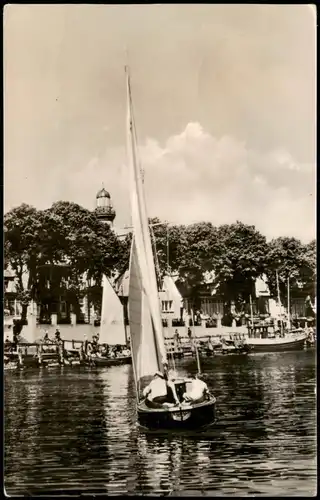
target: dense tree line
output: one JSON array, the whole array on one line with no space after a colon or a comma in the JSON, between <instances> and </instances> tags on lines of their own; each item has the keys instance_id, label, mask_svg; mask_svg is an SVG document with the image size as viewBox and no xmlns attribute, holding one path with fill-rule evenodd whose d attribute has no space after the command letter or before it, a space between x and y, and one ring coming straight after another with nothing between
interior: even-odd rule
<instances>
[{"instance_id":1,"label":"dense tree line","mask_svg":"<svg viewBox=\"0 0 320 500\"><path fill-rule=\"evenodd\" d=\"M211 272L212 280L217 292L221 294L227 306L234 302L240 310L243 303L248 303L250 294L254 296L254 287L256 278L265 274L270 289L271 297L277 297L276 277L278 271L280 293L282 302L287 299L287 286L289 277L291 296L309 296L313 299L316 292L316 244L315 239L306 245L294 237L280 237L267 242L266 238L253 226L237 221L237 223L215 227L210 223L198 223L187 226L172 226L158 225L154 226L160 264L163 273L168 265L167 250L167 240L169 240L169 265L172 271L178 273L180 282L185 284L185 292L191 297L197 298L199 287L203 282L205 273ZM161 221L152 218L151 223L156 224Z\"/></svg>"},{"instance_id":2,"label":"dense tree line","mask_svg":"<svg viewBox=\"0 0 320 500\"><path fill-rule=\"evenodd\" d=\"M51 208L44 210L37 210L33 207L23 204L7 213L4 218L4 245L5 265L9 265L13 270L17 278L18 299L23 305L23 318L26 314L27 306L31 299L38 300L52 297L59 291L46 288L41 280L44 266L57 264L62 265L61 281L58 286L65 290L70 300L89 290L93 296L95 291L92 283L101 281L102 272L109 276L117 272L123 252L121 242L110 228L101 222L94 213L74 203L64 202L58 202L53 204Z\"/></svg>"},{"instance_id":3,"label":"dense tree line","mask_svg":"<svg viewBox=\"0 0 320 500\"><path fill-rule=\"evenodd\" d=\"M212 279L227 305L234 301L240 307L249 300L249 295L254 293L255 279L263 274L267 276L271 294L276 297L276 269L278 273L281 297L286 300L288 277L292 296L301 292L314 298L316 275L316 241L304 244L296 238L283 237L267 242L266 238L253 226L237 222L233 224L216 227L207 221L189 225L168 225L155 218L150 220L152 227L160 273L164 273L169 269L179 275L179 280L185 294L197 301L199 287L204 281L206 274L211 273ZM87 292L93 302L99 299L99 284L103 273L110 277L120 274L128 267L131 237L120 238L92 212L74 203L59 201L46 210L37 210L31 206L23 204L7 213L4 218L4 248L5 266L10 266L17 276L18 298L23 304L23 316L31 299L40 300L45 293L50 295L53 291L44 290L41 284L41 270L45 265L60 264L64 270L61 287L64 283L71 298Z\"/></svg>"}]
</instances>

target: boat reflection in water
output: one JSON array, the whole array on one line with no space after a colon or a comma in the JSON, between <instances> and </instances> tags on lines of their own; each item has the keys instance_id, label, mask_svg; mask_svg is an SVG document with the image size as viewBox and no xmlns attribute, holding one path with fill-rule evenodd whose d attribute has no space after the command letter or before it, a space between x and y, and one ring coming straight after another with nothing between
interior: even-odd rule
<instances>
[{"instance_id":1,"label":"boat reflection in water","mask_svg":"<svg viewBox=\"0 0 320 500\"><path fill-rule=\"evenodd\" d=\"M312 496L316 489L316 433L315 350L255 355L248 357L217 357L202 365L219 400L218 422L212 429L203 432L193 431L177 434L167 432L142 432L137 424L135 388L131 365L97 369L43 370L35 375L11 372L5 375L5 485L7 494L64 493L102 493L110 495L129 494L178 495L201 494L219 496L248 495L291 496ZM191 363L181 365L184 374L192 375L197 368Z\"/></svg>"}]
</instances>

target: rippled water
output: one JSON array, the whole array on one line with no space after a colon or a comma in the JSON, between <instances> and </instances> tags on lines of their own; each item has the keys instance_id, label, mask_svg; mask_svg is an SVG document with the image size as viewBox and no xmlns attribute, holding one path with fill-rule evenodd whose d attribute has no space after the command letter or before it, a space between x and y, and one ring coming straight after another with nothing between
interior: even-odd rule
<instances>
[{"instance_id":1,"label":"rippled water","mask_svg":"<svg viewBox=\"0 0 320 500\"><path fill-rule=\"evenodd\" d=\"M183 496L196 494L212 496L245 496L252 495L313 496L316 492L316 435L315 354L314 350L296 352L218 357L205 363L202 370L209 374L208 382L217 398L218 421L210 431L189 434L145 433L136 426L134 385L131 365L103 369L73 368L53 368L31 373L5 373L5 486L7 494L68 494L91 493ZM186 373L194 373L196 364L192 361L181 362L180 369Z\"/></svg>"}]
</instances>

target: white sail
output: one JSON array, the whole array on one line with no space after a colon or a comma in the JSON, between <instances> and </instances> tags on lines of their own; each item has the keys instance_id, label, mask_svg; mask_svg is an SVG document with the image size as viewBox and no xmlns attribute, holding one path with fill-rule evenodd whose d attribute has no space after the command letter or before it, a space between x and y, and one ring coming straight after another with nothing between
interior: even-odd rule
<instances>
[{"instance_id":1,"label":"white sail","mask_svg":"<svg viewBox=\"0 0 320 500\"><path fill-rule=\"evenodd\" d=\"M126 342L123 307L107 276L103 275L103 289L102 298L101 321L99 343L113 345L119 344L124 345Z\"/></svg>"},{"instance_id":2,"label":"white sail","mask_svg":"<svg viewBox=\"0 0 320 500\"><path fill-rule=\"evenodd\" d=\"M37 315L37 311L35 303L32 300L28 307L27 314L27 320L28 324L23 326L21 333L20 338L21 341L31 343L35 343L37 339L37 321L36 319Z\"/></svg>"},{"instance_id":3,"label":"white sail","mask_svg":"<svg viewBox=\"0 0 320 500\"><path fill-rule=\"evenodd\" d=\"M133 301L129 294L129 315L130 325L136 323L130 331L133 358L136 358L135 350L140 343L147 343L152 350L154 349L157 355L158 365L157 369L161 369L163 364L167 362L166 353L162 329L162 323L155 268L143 187L141 171L137 162L137 156L133 122L130 81L127 71L127 95L128 99L127 122L127 141L128 161L130 177L131 207L133 231L133 242L131 254L131 265L130 282L133 281L133 285L129 284L129 290L141 288L134 293L141 295L140 302L141 306L140 319L139 325L137 309L137 298ZM139 365L134 365L138 382L140 370ZM149 334L145 333L148 328ZM147 360L143 359L142 364Z\"/></svg>"},{"instance_id":4,"label":"white sail","mask_svg":"<svg viewBox=\"0 0 320 500\"><path fill-rule=\"evenodd\" d=\"M149 302L143 287L142 278L138 262L136 243L133 240L130 261L129 301L129 312L130 332L132 359L136 382L139 383L142 378L153 374L162 367L158 355L157 344L149 307Z\"/></svg>"}]
</instances>

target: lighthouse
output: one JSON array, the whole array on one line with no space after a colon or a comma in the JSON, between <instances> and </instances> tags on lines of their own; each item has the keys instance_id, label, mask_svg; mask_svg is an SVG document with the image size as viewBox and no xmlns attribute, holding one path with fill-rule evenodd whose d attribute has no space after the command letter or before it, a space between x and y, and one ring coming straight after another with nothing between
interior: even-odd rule
<instances>
[{"instance_id":1,"label":"lighthouse","mask_svg":"<svg viewBox=\"0 0 320 500\"><path fill-rule=\"evenodd\" d=\"M111 227L113 227L113 222L115 218L116 214L112 204L110 195L108 191L107 192L103 186L98 192L96 196L96 205L95 212L98 218L103 222L107 224Z\"/></svg>"}]
</instances>

